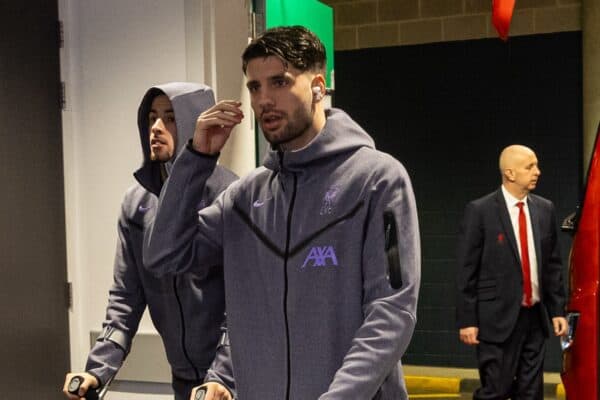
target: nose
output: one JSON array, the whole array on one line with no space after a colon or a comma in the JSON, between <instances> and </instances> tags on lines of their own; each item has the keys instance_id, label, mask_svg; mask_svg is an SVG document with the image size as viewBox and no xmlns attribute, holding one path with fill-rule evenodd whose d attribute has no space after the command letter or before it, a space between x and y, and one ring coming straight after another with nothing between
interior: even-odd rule
<instances>
[{"instance_id":1,"label":"nose","mask_svg":"<svg viewBox=\"0 0 600 400\"><path fill-rule=\"evenodd\" d=\"M267 110L272 107L274 103L273 98L271 94L267 89L261 88L256 95L255 103L259 110L260 111L267 109Z\"/></svg>"},{"instance_id":2,"label":"nose","mask_svg":"<svg viewBox=\"0 0 600 400\"><path fill-rule=\"evenodd\" d=\"M155 122L152 124L151 128L151 132L155 135L157 135L163 132L164 130L164 124L161 118L157 118Z\"/></svg>"}]
</instances>

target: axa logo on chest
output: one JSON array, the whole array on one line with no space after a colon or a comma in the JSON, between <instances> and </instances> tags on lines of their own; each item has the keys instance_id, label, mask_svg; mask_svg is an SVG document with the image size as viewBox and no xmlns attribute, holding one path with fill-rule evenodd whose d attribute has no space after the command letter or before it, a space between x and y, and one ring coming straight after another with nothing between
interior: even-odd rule
<instances>
[{"instance_id":1,"label":"axa logo on chest","mask_svg":"<svg viewBox=\"0 0 600 400\"><path fill-rule=\"evenodd\" d=\"M305 268L306 266L317 267L338 266L338 262L336 254L333 246L313 246L310 250L304 261L304 262L301 268Z\"/></svg>"}]
</instances>

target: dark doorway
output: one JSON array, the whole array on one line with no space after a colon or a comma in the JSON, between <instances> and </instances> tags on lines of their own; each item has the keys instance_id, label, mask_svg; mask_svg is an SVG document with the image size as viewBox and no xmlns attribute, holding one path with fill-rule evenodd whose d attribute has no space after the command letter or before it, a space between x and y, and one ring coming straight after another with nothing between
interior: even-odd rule
<instances>
[{"instance_id":1,"label":"dark doorway","mask_svg":"<svg viewBox=\"0 0 600 400\"><path fill-rule=\"evenodd\" d=\"M412 178L416 196L421 230L423 262L417 326L410 347L403 359L404 363L447 366L475 367L474 350L459 342L455 319L456 234L466 203L500 187L498 160L499 152L508 144L521 143L536 150L542 174L536 193L552 200L556 206L559 220L570 214L578 203L581 183L582 81L581 32L565 32L551 34L513 37L506 43L496 39L489 39L336 52L336 85L335 104L350 113L374 138L378 148L393 155L403 162ZM545 366L548 371L560 371L561 355L558 340L554 338L547 343L548 353ZM570 242L569 235L559 233L563 258L566 264Z\"/></svg>"},{"instance_id":2,"label":"dark doorway","mask_svg":"<svg viewBox=\"0 0 600 400\"><path fill-rule=\"evenodd\" d=\"M0 198L0 314L2 318L0 333L0 396L4 399L62 399L61 390L65 372L69 369L69 341L66 281L66 258L60 89L58 17L58 5L56 1L0 1L0 10L3 20L0 30L0 180L2 187Z\"/></svg>"}]
</instances>

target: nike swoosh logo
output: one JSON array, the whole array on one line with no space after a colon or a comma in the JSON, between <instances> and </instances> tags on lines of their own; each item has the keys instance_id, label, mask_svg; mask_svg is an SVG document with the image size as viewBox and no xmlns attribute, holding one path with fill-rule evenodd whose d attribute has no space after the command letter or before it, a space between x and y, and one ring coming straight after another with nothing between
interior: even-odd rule
<instances>
[{"instance_id":1,"label":"nike swoosh logo","mask_svg":"<svg viewBox=\"0 0 600 400\"><path fill-rule=\"evenodd\" d=\"M257 200L255 202L254 200L253 207L257 208L260 207L262 207L265 203L265 201Z\"/></svg>"},{"instance_id":2,"label":"nike swoosh logo","mask_svg":"<svg viewBox=\"0 0 600 400\"><path fill-rule=\"evenodd\" d=\"M144 212L148 211L151 207L152 206L147 206L139 205L138 210L139 211L143 213Z\"/></svg>"}]
</instances>

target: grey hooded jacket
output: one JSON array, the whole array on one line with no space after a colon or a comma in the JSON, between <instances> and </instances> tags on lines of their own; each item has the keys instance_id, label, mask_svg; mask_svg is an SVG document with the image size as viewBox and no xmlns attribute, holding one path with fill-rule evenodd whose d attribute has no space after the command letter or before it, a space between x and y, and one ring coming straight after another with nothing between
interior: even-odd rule
<instances>
[{"instance_id":1,"label":"grey hooded jacket","mask_svg":"<svg viewBox=\"0 0 600 400\"><path fill-rule=\"evenodd\" d=\"M180 275L167 275L159 279L148 273L142 266L142 249L144 232L154 218L162 185L160 163L151 161L148 126L148 115L153 98L164 93L170 98L174 110L177 129L177 146L179 151L192 136L198 115L214 104L214 94L208 86L190 83L171 83L150 88L143 98L138 110L138 126L144 160L142 166L134 174L137 181L125 194L118 223L118 240L114 268L114 282L110 290L107 310L102 333L89 354L85 370L95 375L103 385L119 370L129 350L146 305L154 325L161 336L174 378L201 384L214 357L221 335L221 327L224 322L224 295L222 270L214 269L208 274L199 274L194 271ZM194 208L200 208L211 203L237 176L222 167L216 167L208 179L205 187L195 200ZM223 364L221 379L231 388L233 384L229 365ZM228 348L222 347L214 369L220 370L219 362L228 358ZM168 171L171 165L170 161L164 165Z\"/></svg>"},{"instance_id":2,"label":"grey hooded jacket","mask_svg":"<svg viewBox=\"0 0 600 400\"><path fill-rule=\"evenodd\" d=\"M404 167L392 157L375 149L372 139L343 110L328 110L326 126L306 148L293 152L270 151L263 166L232 185L213 204L196 214L192 213L195 203L215 165L215 158L195 152L189 147L180 154L162 193L154 226L146 235L144 247L145 266L158 275L191 271L205 275L224 268L229 333L238 395L240 400L349 400L395 400L407 398L401 371L400 359L409 344L415 326L420 273L420 244L416 207L410 179Z\"/></svg>"}]
</instances>

